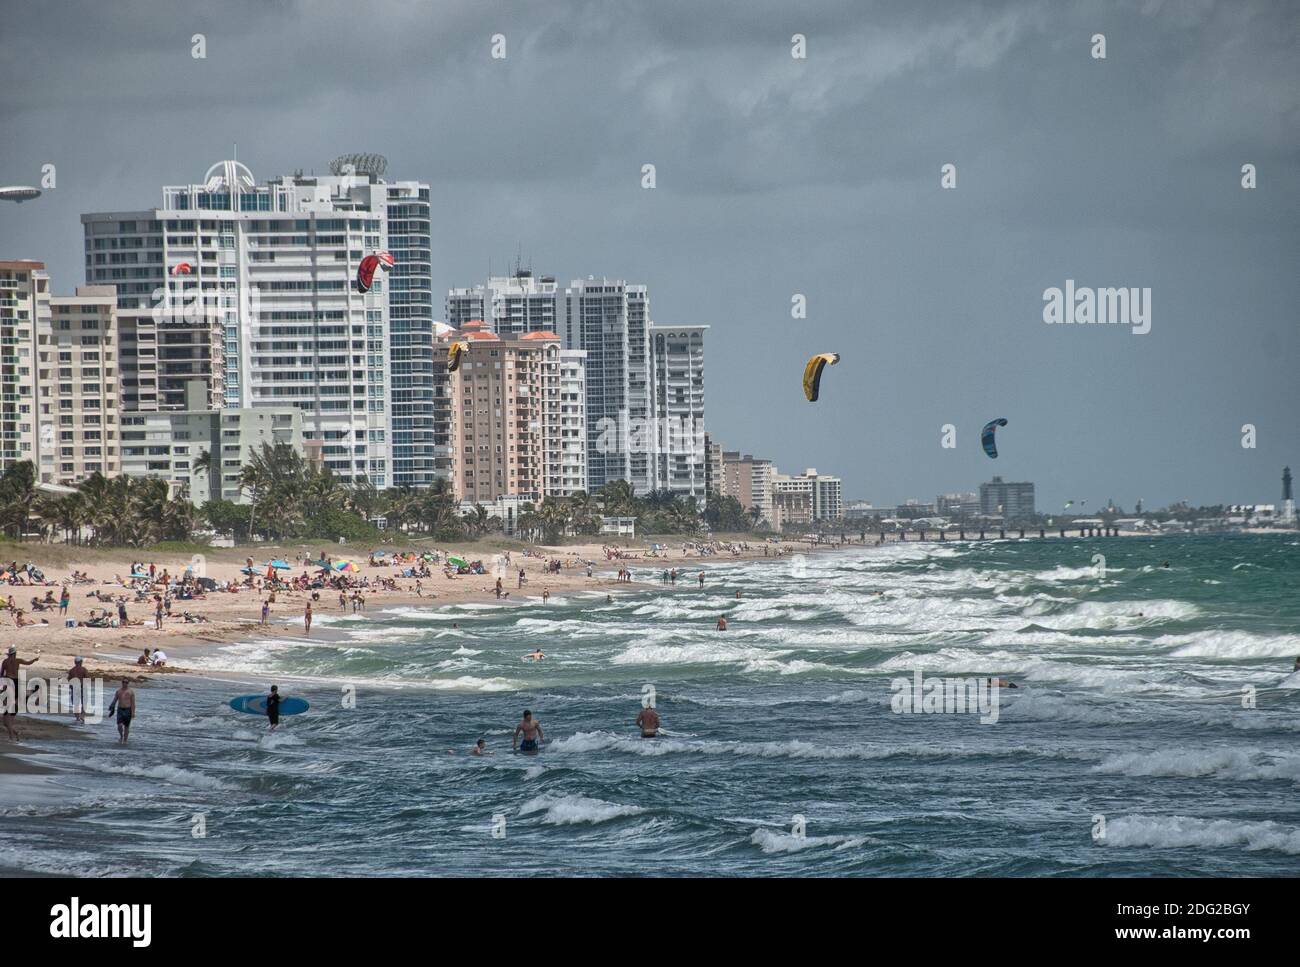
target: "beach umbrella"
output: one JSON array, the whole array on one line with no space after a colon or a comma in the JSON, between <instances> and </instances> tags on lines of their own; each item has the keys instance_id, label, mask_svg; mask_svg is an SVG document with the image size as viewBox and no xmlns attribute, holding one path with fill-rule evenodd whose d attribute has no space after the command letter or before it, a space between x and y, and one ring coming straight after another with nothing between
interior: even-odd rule
<instances>
[{"instance_id":1,"label":"beach umbrella","mask_svg":"<svg viewBox=\"0 0 1300 967\"><path fill-rule=\"evenodd\" d=\"M359 571L359 567L355 562L349 561L338 561L334 566L336 570L349 573Z\"/></svg>"},{"instance_id":2,"label":"beach umbrella","mask_svg":"<svg viewBox=\"0 0 1300 967\"><path fill-rule=\"evenodd\" d=\"M278 569L291 569L291 565L284 561L279 559L270 561L268 566Z\"/></svg>"}]
</instances>

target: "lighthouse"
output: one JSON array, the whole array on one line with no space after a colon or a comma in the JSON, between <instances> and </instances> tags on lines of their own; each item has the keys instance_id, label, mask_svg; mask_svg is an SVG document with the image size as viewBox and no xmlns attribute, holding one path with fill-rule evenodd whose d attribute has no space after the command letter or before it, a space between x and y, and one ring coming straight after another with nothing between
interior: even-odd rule
<instances>
[{"instance_id":1,"label":"lighthouse","mask_svg":"<svg viewBox=\"0 0 1300 967\"><path fill-rule=\"evenodd\" d=\"M1284 468L1282 479L1282 503L1280 521L1284 524L1293 526L1296 522L1296 512L1292 489L1292 476L1289 466Z\"/></svg>"}]
</instances>

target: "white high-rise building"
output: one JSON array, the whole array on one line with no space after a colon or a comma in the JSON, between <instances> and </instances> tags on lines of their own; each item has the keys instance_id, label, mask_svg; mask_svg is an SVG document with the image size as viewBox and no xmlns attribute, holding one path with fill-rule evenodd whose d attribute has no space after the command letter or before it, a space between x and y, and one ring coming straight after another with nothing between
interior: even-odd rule
<instances>
[{"instance_id":1,"label":"white high-rise building","mask_svg":"<svg viewBox=\"0 0 1300 967\"><path fill-rule=\"evenodd\" d=\"M221 362L222 374L206 374L220 386L226 408L293 407L302 413L304 439L318 443L324 464L345 479L367 479L379 488L394 483L393 430L395 409L400 411L426 451L417 459L403 452L406 475L432 474L433 416L422 413L426 403L432 413L432 306L420 305L406 323L412 345L390 346L390 286L403 276L378 271L368 293L359 293L353 279L364 256L390 249L390 225L411 215L413 239L427 238L427 217L388 207L414 205L427 213L427 187L414 182L386 184L366 172L317 177L289 176L259 186L245 165L227 160L212 166L201 183L163 188L162 207L139 211L84 214L87 282L117 284L119 309L149 309L162 326L173 320L215 319L223 345L210 357ZM394 354L400 349L398 362L409 365L411 385L401 386L412 407L395 406ZM418 299L421 273L416 271L411 295ZM428 339L420 334L427 315Z\"/></svg>"},{"instance_id":2,"label":"white high-rise building","mask_svg":"<svg viewBox=\"0 0 1300 967\"><path fill-rule=\"evenodd\" d=\"M653 475L655 489L665 489L694 499L702 506L707 497L708 472L704 425L704 336L707 325L668 326L651 323L650 330L652 386L656 430Z\"/></svg>"},{"instance_id":3,"label":"white high-rise building","mask_svg":"<svg viewBox=\"0 0 1300 967\"><path fill-rule=\"evenodd\" d=\"M559 404L544 411L546 439L544 452L547 458L546 473L547 495L569 496L588 489L586 462L587 441L586 424L585 351L562 349L558 355L558 385L555 389Z\"/></svg>"},{"instance_id":4,"label":"white high-rise building","mask_svg":"<svg viewBox=\"0 0 1300 967\"><path fill-rule=\"evenodd\" d=\"M557 332L564 292L559 291L554 277L535 278L529 270L517 269L512 276L492 276L485 284L449 290L445 305L447 324L460 330L468 321L479 320L485 322L491 331L505 338L538 331Z\"/></svg>"},{"instance_id":5,"label":"white high-rise building","mask_svg":"<svg viewBox=\"0 0 1300 967\"><path fill-rule=\"evenodd\" d=\"M560 332L566 348L586 351L587 435L587 477L593 491L614 480L629 481L637 494L643 494L655 489L653 452L655 438L650 381L649 303L646 286L629 284L621 280L597 279L575 280L565 292L564 318Z\"/></svg>"},{"instance_id":6,"label":"white high-rise building","mask_svg":"<svg viewBox=\"0 0 1300 967\"><path fill-rule=\"evenodd\" d=\"M53 481L53 426L43 433L38 417L38 371L41 353L48 351L50 299L49 279L43 262L28 260L0 260L0 473L16 462L31 461L37 469L39 481ZM48 370L50 364L47 359L43 364Z\"/></svg>"},{"instance_id":7,"label":"white high-rise building","mask_svg":"<svg viewBox=\"0 0 1300 967\"><path fill-rule=\"evenodd\" d=\"M650 320L647 286L607 279L574 280L562 291L553 276L536 277L519 267L512 276L493 276L485 284L449 290L446 300L447 323L460 330L477 319L502 338L515 338L531 332L559 332L565 349L583 353L586 449L583 489L596 490L615 480L628 481L639 495L661 488L705 500L707 471L703 442L703 341L705 326L655 326ZM580 471L570 467L569 480Z\"/></svg>"}]
</instances>

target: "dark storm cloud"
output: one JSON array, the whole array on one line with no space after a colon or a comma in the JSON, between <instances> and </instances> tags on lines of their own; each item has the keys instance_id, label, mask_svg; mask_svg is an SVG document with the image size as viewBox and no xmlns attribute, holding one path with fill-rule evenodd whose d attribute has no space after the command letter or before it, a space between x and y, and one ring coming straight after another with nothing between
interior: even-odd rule
<instances>
[{"instance_id":1,"label":"dark storm cloud","mask_svg":"<svg viewBox=\"0 0 1300 967\"><path fill-rule=\"evenodd\" d=\"M158 3L46 3L5 21L0 40L0 183L37 183L43 162L58 164L59 187L34 204L0 209L0 250L48 260L60 292L82 279L79 212L156 206L162 185L190 182L235 148L259 178L324 165L342 151L375 150L389 155L391 176L429 179L434 193L435 287L471 284L522 246L540 272L620 275L649 283L657 321L709 322L708 423L727 445L844 475L848 495L890 500L972 487L994 470L1038 481L1046 506L1063 498L1273 500L1281 464L1300 460L1293 375L1300 353L1291 289L1300 248L1296 230L1300 17L1286 3L828 3L570 2L258 2L194 8ZM1156 318L1150 335L1044 326L1040 294L1069 277L1083 284L1153 286ZM794 357L823 349L844 353L819 406L802 403ZM1011 419L997 465L980 455L974 432L993 414ZM1261 187L1249 193L1238 186L1240 164L1258 164ZM939 425L958 424L960 450L939 449ZM939 165L958 164L958 190L938 190ZM1239 448L1243 422L1260 426L1259 450ZM809 296L809 320L790 319L791 293ZM1089 37L1107 35L1107 60L1088 57ZM807 35L808 60L790 58L790 36ZM638 187L644 162L657 165L658 189ZM492 34L507 36L508 58L489 58ZM190 58L192 34L206 34L207 59Z\"/></svg>"}]
</instances>

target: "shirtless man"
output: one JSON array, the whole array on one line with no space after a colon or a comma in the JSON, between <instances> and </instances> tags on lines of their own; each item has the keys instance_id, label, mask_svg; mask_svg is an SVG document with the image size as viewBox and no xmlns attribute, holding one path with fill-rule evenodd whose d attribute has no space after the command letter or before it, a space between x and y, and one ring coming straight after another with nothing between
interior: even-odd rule
<instances>
[{"instance_id":1,"label":"shirtless man","mask_svg":"<svg viewBox=\"0 0 1300 967\"><path fill-rule=\"evenodd\" d=\"M539 722L533 719L531 711L526 709L523 713L522 721L518 724L512 739L512 746L522 752L529 753L537 753L539 749L539 742L544 740L544 734ZM523 736L523 742L518 742L521 732Z\"/></svg>"},{"instance_id":2,"label":"shirtless man","mask_svg":"<svg viewBox=\"0 0 1300 967\"><path fill-rule=\"evenodd\" d=\"M998 678L990 678L988 681L990 688L995 687L1003 687L1015 689L1019 687L1014 683L1006 679Z\"/></svg>"},{"instance_id":3,"label":"shirtless man","mask_svg":"<svg viewBox=\"0 0 1300 967\"><path fill-rule=\"evenodd\" d=\"M9 692L0 706L3 710L0 714L9 737L12 741L18 741L18 736L13 727L18 709L22 703L19 687L19 666L34 664L39 657L39 651L36 657L26 660L18 659L16 647L9 647L7 651L7 656L0 664L0 678L7 680Z\"/></svg>"},{"instance_id":4,"label":"shirtless man","mask_svg":"<svg viewBox=\"0 0 1300 967\"><path fill-rule=\"evenodd\" d=\"M85 707L84 702L86 687L86 680L88 676L81 657L75 657L74 666L67 674L71 688L74 707L74 722L84 724Z\"/></svg>"},{"instance_id":5,"label":"shirtless man","mask_svg":"<svg viewBox=\"0 0 1300 967\"><path fill-rule=\"evenodd\" d=\"M116 712L116 718L120 744L124 744L128 741L130 725L136 708L134 692L130 688L129 681L124 678L120 687L114 695L108 710L110 716Z\"/></svg>"},{"instance_id":6,"label":"shirtless man","mask_svg":"<svg viewBox=\"0 0 1300 967\"><path fill-rule=\"evenodd\" d=\"M640 729L642 738L656 738L660 725L660 720L656 710L652 707L646 706L641 709L636 719L636 724Z\"/></svg>"},{"instance_id":7,"label":"shirtless man","mask_svg":"<svg viewBox=\"0 0 1300 967\"><path fill-rule=\"evenodd\" d=\"M727 630L727 622L725 616L720 616L717 622L716 626L716 630L721 631Z\"/></svg>"},{"instance_id":8,"label":"shirtless man","mask_svg":"<svg viewBox=\"0 0 1300 967\"><path fill-rule=\"evenodd\" d=\"M304 615L304 634L309 634L311 629L312 617L312 606L310 601L306 603Z\"/></svg>"},{"instance_id":9,"label":"shirtless man","mask_svg":"<svg viewBox=\"0 0 1300 967\"><path fill-rule=\"evenodd\" d=\"M526 660L540 660L546 657L539 647L533 650L534 651L523 657Z\"/></svg>"}]
</instances>

